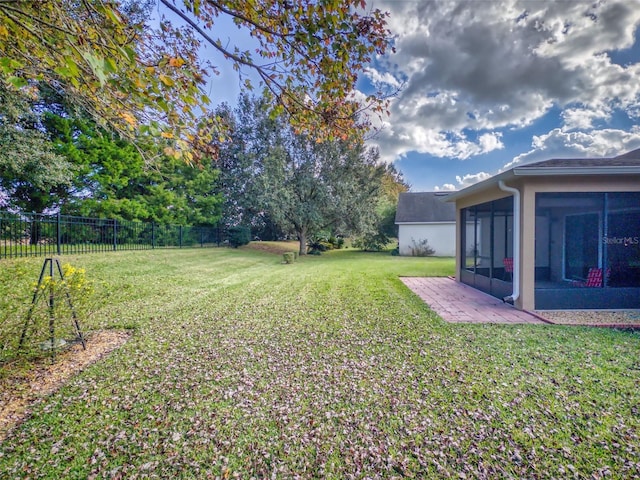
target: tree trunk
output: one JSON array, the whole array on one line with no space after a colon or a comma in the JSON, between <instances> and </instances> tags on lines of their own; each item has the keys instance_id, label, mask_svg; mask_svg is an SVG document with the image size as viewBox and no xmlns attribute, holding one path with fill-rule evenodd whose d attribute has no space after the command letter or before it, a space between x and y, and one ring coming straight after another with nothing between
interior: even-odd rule
<instances>
[{"instance_id":1,"label":"tree trunk","mask_svg":"<svg viewBox=\"0 0 640 480\"><path fill-rule=\"evenodd\" d=\"M300 231L302 232L298 232L299 246L299 255L306 255L307 253L306 236L306 232L304 231Z\"/></svg>"},{"instance_id":2,"label":"tree trunk","mask_svg":"<svg viewBox=\"0 0 640 480\"><path fill-rule=\"evenodd\" d=\"M34 215L31 223L29 229L29 245L36 245L40 242L41 236L41 228L40 217Z\"/></svg>"}]
</instances>

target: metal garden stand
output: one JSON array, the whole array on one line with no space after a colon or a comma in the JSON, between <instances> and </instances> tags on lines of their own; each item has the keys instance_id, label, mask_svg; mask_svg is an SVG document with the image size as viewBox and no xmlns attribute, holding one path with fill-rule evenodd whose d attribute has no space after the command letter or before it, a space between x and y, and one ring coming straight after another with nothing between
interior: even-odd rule
<instances>
[{"instance_id":1,"label":"metal garden stand","mask_svg":"<svg viewBox=\"0 0 640 480\"><path fill-rule=\"evenodd\" d=\"M22 348L26 337L27 331L32 319L35 308L40 297L44 297L48 293L49 327L49 331L51 344L52 360L55 359L55 289L53 281L56 272L62 281L64 277L59 259L55 258L46 258L43 264L38 282L34 292L30 308L25 321L20 338L19 347ZM74 307L68 290L64 290L67 303L70 309L77 337L86 351L86 345ZM52 281L49 285L48 292L42 287L47 270Z\"/></svg>"}]
</instances>

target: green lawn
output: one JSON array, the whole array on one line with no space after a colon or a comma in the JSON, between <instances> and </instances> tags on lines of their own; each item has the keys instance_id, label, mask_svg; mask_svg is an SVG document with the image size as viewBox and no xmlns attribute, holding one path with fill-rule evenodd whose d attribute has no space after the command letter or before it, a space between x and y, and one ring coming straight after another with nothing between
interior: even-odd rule
<instances>
[{"instance_id":1,"label":"green lawn","mask_svg":"<svg viewBox=\"0 0 640 480\"><path fill-rule=\"evenodd\" d=\"M292 265L281 264L282 256L248 250L195 249L180 251L142 251L64 257L93 279L101 306L85 324L91 328L132 328L133 338L106 359L79 374L61 390L36 406L32 416L0 445L0 478L294 478L574 478L629 478L640 475L640 335L600 329L543 325L446 325L398 280L398 275L425 276L453 274L452 259L404 258L346 250L302 259ZM43 260L29 260L35 271Z\"/></svg>"}]
</instances>

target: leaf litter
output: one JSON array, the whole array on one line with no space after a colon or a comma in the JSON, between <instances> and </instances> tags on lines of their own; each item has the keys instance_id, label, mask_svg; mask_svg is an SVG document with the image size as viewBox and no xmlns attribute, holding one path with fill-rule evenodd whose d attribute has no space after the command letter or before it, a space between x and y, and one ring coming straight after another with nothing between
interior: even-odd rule
<instances>
[{"instance_id":1,"label":"leaf litter","mask_svg":"<svg viewBox=\"0 0 640 480\"><path fill-rule=\"evenodd\" d=\"M298 262L293 283L291 270L264 261L210 281L208 290L193 275L189 285L162 291L162 298L148 297L127 308L135 316L148 309L133 341L108 360L93 366L37 407L37 414L13 433L0 454L0 470L10 476L108 478L590 478L632 478L640 474L639 368L635 368L640 350L637 334L574 327L538 326L447 325L426 308L397 281L398 269L364 254L336 267L330 257ZM234 272L232 267L223 268L212 259L211 272ZM173 275L192 275L191 269Z\"/></svg>"},{"instance_id":2,"label":"leaf litter","mask_svg":"<svg viewBox=\"0 0 640 480\"><path fill-rule=\"evenodd\" d=\"M111 330L105 330L92 333L86 340L86 350L78 343L57 354L55 363L51 364L50 357L41 359L35 367L21 374L19 370L14 370L12 375L0 377L0 443L4 440L17 425L30 415L34 403L43 399L54 392L67 382L70 378L123 344L130 336L128 332Z\"/></svg>"}]
</instances>

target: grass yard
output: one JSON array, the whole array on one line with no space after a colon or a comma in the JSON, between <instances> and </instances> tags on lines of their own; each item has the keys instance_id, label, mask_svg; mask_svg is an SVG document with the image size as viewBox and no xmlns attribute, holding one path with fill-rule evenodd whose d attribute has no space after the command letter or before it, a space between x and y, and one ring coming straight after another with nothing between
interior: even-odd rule
<instances>
[{"instance_id":1,"label":"grass yard","mask_svg":"<svg viewBox=\"0 0 640 480\"><path fill-rule=\"evenodd\" d=\"M83 371L57 392L35 405L32 416L0 445L0 478L383 478L630 478L640 476L640 334L603 329L541 325L456 325L444 323L399 281L398 276L432 276L453 274L452 259L406 258L347 250L299 259L294 265L283 265L281 255L248 249L195 249L127 252L64 257L94 280L100 306L85 323L89 329L132 328L132 338L107 358ZM31 259L36 278L42 260Z\"/></svg>"}]
</instances>

